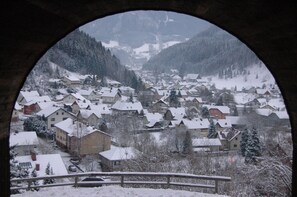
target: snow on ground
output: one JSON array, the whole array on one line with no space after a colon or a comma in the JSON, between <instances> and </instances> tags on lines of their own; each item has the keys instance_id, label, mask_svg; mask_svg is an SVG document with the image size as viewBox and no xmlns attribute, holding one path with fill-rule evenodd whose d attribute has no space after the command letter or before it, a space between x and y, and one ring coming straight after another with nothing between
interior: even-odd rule
<instances>
[{"instance_id":1,"label":"snow on ground","mask_svg":"<svg viewBox=\"0 0 297 197\"><path fill-rule=\"evenodd\" d=\"M235 77L231 79L220 79L217 77L211 77L211 82L214 83L217 89L221 89L225 88L228 89L235 88L236 85L237 90L242 90L242 88L258 87L261 88L264 83L267 87L271 84L275 84L275 80L271 73L270 72L264 64L260 64L262 65L254 65L248 68L247 70L250 74L245 75L241 75L237 77ZM203 79L207 81L208 77L204 78Z\"/></svg>"},{"instance_id":2,"label":"snow on ground","mask_svg":"<svg viewBox=\"0 0 297 197\"><path fill-rule=\"evenodd\" d=\"M110 48L119 47L119 43L116 41L111 41L113 40L109 41L109 43L102 42L102 45L107 48Z\"/></svg>"},{"instance_id":3,"label":"snow on ground","mask_svg":"<svg viewBox=\"0 0 297 197\"><path fill-rule=\"evenodd\" d=\"M99 197L97 196L104 197L224 197L224 195L210 194L194 192L184 191L180 190L164 189L159 189L137 188L123 188L119 186L108 186L93 188L74 188L70 186L66 187L67 186L63 187L43 188L37 192L28 191L24 193L20 194L10 195L16 197L61 197L59 196L68 197L81 197L85 196L90 197Z\"/></svg>"}]
</instances>

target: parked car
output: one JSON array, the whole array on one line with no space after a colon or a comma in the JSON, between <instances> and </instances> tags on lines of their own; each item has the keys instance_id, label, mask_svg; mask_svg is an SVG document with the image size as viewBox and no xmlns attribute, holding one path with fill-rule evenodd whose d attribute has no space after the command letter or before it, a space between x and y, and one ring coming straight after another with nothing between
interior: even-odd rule
<instances>
[{"instance_id":1,"label":"parked car","mask_svg":"<svg viewBox=\"0 0 297 197\"><path fill-rule=\"evenodd\" d=\"M68 168L69 171L72 172L76 172L77 170L76 166L74 165L69 165Z\"/></svg>"},{"instance_id":2,"label":"parked car","mask_svg":"<svg viewBox=\"0 0 297 197\"><path fill-rule=\"evenodd\" d=\"M102 185L103 184L99 182L103 182L105 180L99 177L88 177L84 179L80 182L78 182L77 186L82 187L101 187Z\"/></svg>"},{"instance_id":3,"label":"parked car","mask_svg":"<svg viewBox=\"0 0 297 197\"><path fill-rule=\"evenodd\" d=\"M77 157L73 157L75 158L71 158L70 161L72 164L78 165L80 163L81 159Z\"/></svg>"}]
</instances>

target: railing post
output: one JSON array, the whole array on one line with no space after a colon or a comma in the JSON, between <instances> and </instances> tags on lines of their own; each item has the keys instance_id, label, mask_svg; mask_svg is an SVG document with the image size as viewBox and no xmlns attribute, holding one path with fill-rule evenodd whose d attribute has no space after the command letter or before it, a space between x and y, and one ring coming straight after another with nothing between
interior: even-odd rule
<instances>
[{"instance_id":1,"label":"railing post","mask_svg":"<svg viewBox=\"0 0 297 197\"><path fill-rule=\"evenodd\" d=\"M215 194L218 194L218 180L215 180Z\"/></svg>"},{"instance_id":2,"label":"railing post","mask_svg":"<svg viewBox=\"0 0 297 197\"><path fill-rule=\"evenodd\" d=\"M124 187L124 175L122 173L121 178L121 187Z\"/></svg>"},{"instance_id":3,"label":"railing post","mask_svg":"<svg viewBox=\"0 0 297 197\"><path fill-rule=\"evenodd\" d=\"M75 179L74 187L77 187L78 185L78 176L76 176Z\"/></svg>"},{"instance_id":4,"label":"railing post","mask_svg":"<svg viewBox=\"0 0 297 197\"><path fill-rule=\"evenodd\" d=\"M28 186L27 190L29 191L31 188L32 181L30 180L28 180Z\"/></svg>"},{"instance_id":5,"label":"railing post","mask_svg":"<svg viewBox=\"0 0 297 197\"><path fill-rule=\"evenodd\" d=\"M170 176L167 176L167 189L171 188L170 187Z\"/></svg>"}]
</instances>

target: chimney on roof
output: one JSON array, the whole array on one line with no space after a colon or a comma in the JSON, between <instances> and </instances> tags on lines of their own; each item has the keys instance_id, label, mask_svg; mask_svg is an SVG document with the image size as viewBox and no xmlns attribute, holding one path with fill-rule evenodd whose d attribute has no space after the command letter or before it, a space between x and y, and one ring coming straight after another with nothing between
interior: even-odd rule
<instances>
[{"instance_id":1,"label":"chimney on roof","mask_svg":"<svg viewBox=\"0 0 297 197\"><path fill-rule=\"evenodd\" d=\"M36 161L36 152L34 151L30 151L32 161Z\"/></svg>"}]
</instances>

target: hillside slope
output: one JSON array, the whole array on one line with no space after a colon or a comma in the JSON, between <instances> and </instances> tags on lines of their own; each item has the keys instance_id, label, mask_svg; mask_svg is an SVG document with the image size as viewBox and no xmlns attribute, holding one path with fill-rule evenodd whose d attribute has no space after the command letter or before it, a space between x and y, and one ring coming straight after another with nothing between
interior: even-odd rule
<instances>
[{"instance_id":1,"label":"hillside slope","mask_svg":"<svg viewBox=\"0 0 297 197\"><path fill-rule=\"evenodd\" d=\"M163 72L170 69L178 69L182 74L187 73L198 73L202 75L211 75L218 74L233 78L231 77L238 74L245 74L246 70L244 69L248 66L260 63L260 61L254 53L249 48L236 38L228 33L218 28L213 26L195 36L186 42L172 46L162 51L147 62L143 67L145 69Z\"/></svg>"}]
</instances>

